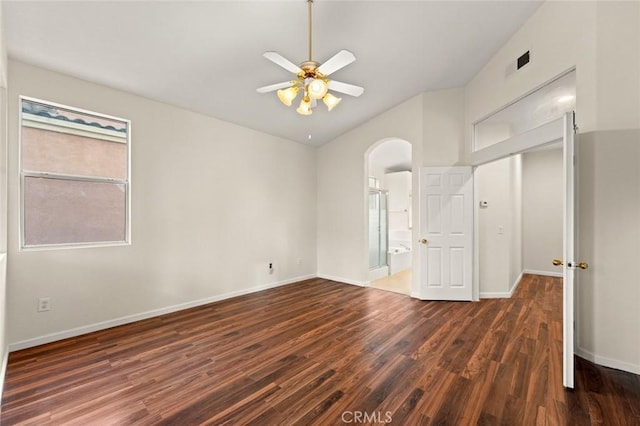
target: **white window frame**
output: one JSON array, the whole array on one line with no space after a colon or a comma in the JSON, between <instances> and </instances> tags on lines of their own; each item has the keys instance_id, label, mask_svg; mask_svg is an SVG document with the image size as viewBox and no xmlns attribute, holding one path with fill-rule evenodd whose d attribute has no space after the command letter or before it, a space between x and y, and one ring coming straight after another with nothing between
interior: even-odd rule
<instances>
[{"instance_id":1,"label":"white window frame","mask_svg":"<svg viewBox=\"0 0 640 426\"><path fill-rule=\"evenodd\" d=\"M131 245L131 121L123 118L100 113L36 98L20 95L18 102L19 119L18 134L18 176L20 184L19 193L20 198L19 209L19 251L34 251L101 247L124 246ZM22 140L23 118L22 105L23 101L39 103L44 105L115 121L120 121L126 124L127 129L126 142L126 179L122 180L111 178L102 178L98 177L55 173L24 171L22 167ZM25 181L26 177L34 177L89 182L95 182L115 184L121 184L125 186L125 239L121 241L110 241L75 243L64 243L29 245L25 245L25 214L24 197ZM74 129L74 122L65 123L69 130L69 134L83 135L82 130ZM104 140L110 140L108 134L104 134ZM47 126L43 119L43 128ZM115 143L121 143L111 140Z\"/></svg>"}]
</instances>

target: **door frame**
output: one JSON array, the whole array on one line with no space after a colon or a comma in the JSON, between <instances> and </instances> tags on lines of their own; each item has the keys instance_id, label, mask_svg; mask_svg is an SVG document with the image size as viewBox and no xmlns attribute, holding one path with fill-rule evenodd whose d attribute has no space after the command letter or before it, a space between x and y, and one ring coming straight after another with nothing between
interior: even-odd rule
<instances>
[{"instance_id":1,"label":"door frame","mask_svg":"<svg viewBox=\"0 0 640 426\"><path fill-rule=\"evenodd\" d=\"M476 174L477 167L482 165L518 154L546 145L556 143L562 140L564 133L564 116L535 128L488 147L471 153L469 159L469 165L473 166L474 184L474 210L473 214L474 226L473 270L473 301L477 301L480 299L479 282L479 268L480 264L479 257L479 222L480 210L478 202L479 198L479 183Z\"/></svg>"},{"instance_id":2,"label":"door frame","mask_svg":"<svg viewBox=\"0 0 640 426\"><path fill-rule=\"evenodd\" d=\"M563 210L563 256L564 260L563 275L563 385L568 388L574 388L574 363L576 326L575 319L574 272L575 242L577 220L575 212L575 193L577 181L575 175L575 112L567 112L561 117L544 125L473 153L470 157L470 163L474 168L474 176L477 166L525 152L546 145L562 142L564 183L562 188L564 193ZM479 203L474 202L474 239L473 284L474 300L479 300ZM478 180L474 177L474 200L478 201Z\"/></svg>"}]
</instances>

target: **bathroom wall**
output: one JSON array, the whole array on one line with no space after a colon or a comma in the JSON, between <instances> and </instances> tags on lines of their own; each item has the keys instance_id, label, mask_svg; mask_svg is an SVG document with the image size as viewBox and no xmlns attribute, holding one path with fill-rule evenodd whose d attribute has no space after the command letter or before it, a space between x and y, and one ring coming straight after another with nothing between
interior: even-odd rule
<instances>
[{"instance_id":1,"label":"bathroom wall","mask_svg":"<svg viewBox=\"0 0 640 426\"><path fill-rule=\"evenodd\" d=\"M400 239L405 240L408 244L410 241L410 230L412 178L412 173L409 171L386 173L384 179L384 186L389 192L389 224L390 240L396 240Z\"/></svg>"}]
</instances>

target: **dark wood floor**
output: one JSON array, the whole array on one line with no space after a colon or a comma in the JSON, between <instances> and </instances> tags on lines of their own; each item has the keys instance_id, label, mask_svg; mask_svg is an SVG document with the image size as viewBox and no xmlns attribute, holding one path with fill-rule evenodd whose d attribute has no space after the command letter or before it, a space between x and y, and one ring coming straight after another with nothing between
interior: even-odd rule
<instances>
[{"instance_id":1,"label":"dark wood floor","mask_svg":"<svg viewBox=\"0 0 640 426\"><path fill-rule=\"evenodd\" d=\"M459 425L472 424L545 425L577 424L640 425L640 376L609 369L577 359L576 390L567 392L561 385L561 280L531 275L525 277L512 299L485 300L475 303L453 302L421 302L402 295L316 279L200 307L10 354L3 399L2 424L172 424L181 425L204 424L344 424L373 423Z\"/></svg>"}]
</instances>

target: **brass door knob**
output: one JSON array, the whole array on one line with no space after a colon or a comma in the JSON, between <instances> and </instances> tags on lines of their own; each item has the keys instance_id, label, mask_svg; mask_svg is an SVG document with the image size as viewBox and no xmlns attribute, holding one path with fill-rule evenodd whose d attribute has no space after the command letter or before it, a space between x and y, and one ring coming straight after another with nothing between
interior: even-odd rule
<instances>
[{"instance_id":1,"label":"brass door knob","mask_svg":"<svg viewBox=\"0 0 640 426\"><path fill-rule=\"evenodd\" d=\"M428 242L429 241L425 238L422 239L418 241L423 244L427 244Z\"/></svg>"},{"instance_id":2,"label":"brass door knob","mask_svg":"<svg viewBox=\"0 0 640 426\"><path fill-rule=\"evenodd\" d=\"M581 269L587 269L589 267L588 263L584 262L579 262L576 266Z\"/></svg>"},{"instance_id":3,"label":"brass door knob","mask_svg":"<svg viewBox=\"0 0 640 426\"><path fill-rule=\"evenodd\" d=\"M552 263L553 263L554 266L559 266L564 265L564 262L562 260L558 259L553 259Z\"/></svg>"}]
</instances>

